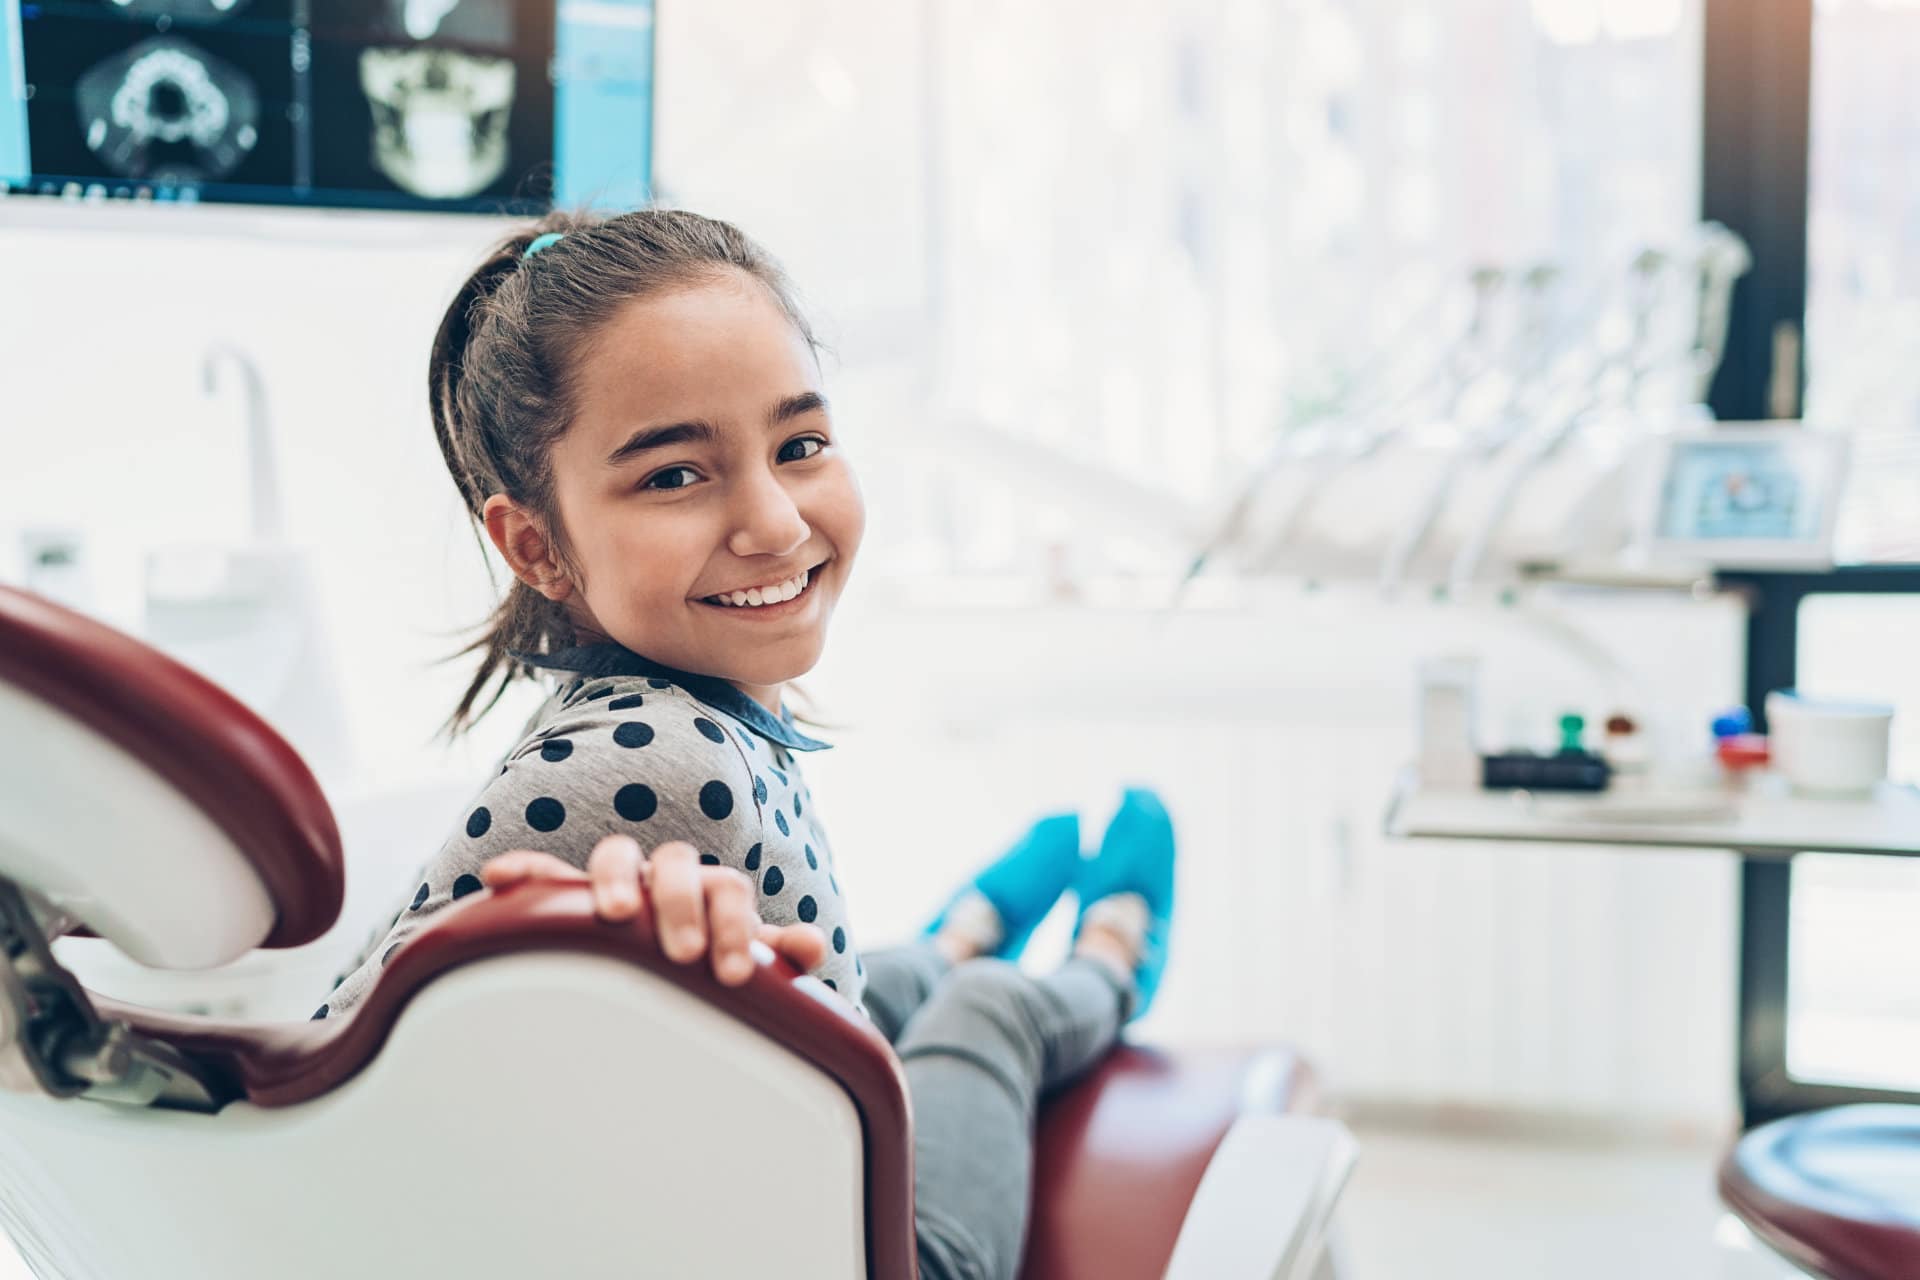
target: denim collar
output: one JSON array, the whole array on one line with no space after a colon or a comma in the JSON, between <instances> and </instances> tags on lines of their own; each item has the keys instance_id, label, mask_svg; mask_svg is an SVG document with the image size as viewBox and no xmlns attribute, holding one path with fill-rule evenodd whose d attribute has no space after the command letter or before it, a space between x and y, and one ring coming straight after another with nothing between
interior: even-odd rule
<instances>
[{"instance_id":1,"label":"denim collar","mask_svg":"<svg viewBox=\"0 0 1920 1280\"><path fill-rule=\"evenodd\" d=\"M616 642L609 641L564 649L548 656L508 650L509 656L531 667L574 672L589 677L643 676L677 685L701 702L736 719L761 736L794 750L809 751L827 749L832 745L795 730L790 713L783 706L777 718L725 679L686 672L652 661Z\"/></svg>"}]
</instances>

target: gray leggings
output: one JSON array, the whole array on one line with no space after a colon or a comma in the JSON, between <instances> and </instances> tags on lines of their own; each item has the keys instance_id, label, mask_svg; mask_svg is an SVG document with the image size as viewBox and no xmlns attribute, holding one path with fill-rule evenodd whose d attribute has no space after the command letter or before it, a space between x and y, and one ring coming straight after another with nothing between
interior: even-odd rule
<instances>
[{"instance_id":1,"label":"gray leggings","mask_svg":"<svg viewBox=\"0 0 1920 1280\"><path fill-rule=\"evenodd\" d=\"M866 953L866 1009L902 1060L914 1113L916 1222L920 1280L1013 1280L1021 1259L1028 1217L1036 1103L1044 1091L1063 1084L1093 1064L1113 1045L1134 997L1133 989L1098 962L1072 958L1047 977L1033 978L1005 960L980 959L953 968L925 942Z\"/></svg>"}]
</instances>

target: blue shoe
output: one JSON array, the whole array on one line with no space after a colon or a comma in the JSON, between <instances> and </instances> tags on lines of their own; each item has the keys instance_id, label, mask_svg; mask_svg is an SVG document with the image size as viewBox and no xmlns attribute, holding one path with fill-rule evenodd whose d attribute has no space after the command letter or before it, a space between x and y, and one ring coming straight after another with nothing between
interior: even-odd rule
<instances>
[{"instance_id":1,"label":"blue shoe","mask_svg":"<svg viewBox=\"0 0 1920 1280\"><path fill-rule=\"evenodd\" d=\"M928 936L939 931L957 905L977 891L998 914L1000 938L990 954L1005 959L1017 958L1033 931L1073 881L1081 860L1078 814L1070 813L1041 818L1005 853L954 895L924 931Z\"/></svg>"},{"instance_id":2,"label":"blue shoe","mask_svg":"<svg viewBox=\"0 0 1920 1280\"><path fill-rule=\"evenodd\" d=\"M1097 856L1085 861L1073 887L1080 904L1074 934L1076 941L1090 909L1103 899L1122 894L1137 894L1146 906L1146 922L1139 964L1134 973L1139 996L1127 1020L1141 1017L1152 1002L1166 964L1169 928L1174 902L1175 841L1172 823L1163 803L1153 791L1143 788L1126 788L1119 810L1104 833Z\"/></svg>"}]
</instances>

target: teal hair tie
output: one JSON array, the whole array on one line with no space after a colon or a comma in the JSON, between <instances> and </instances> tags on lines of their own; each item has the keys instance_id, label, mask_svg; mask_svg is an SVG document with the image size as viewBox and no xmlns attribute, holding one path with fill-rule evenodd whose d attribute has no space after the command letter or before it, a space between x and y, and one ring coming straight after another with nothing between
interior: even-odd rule
<instances>
[{"instance_id":1,"label":"teal hair tie","mask_svg":"<svg viewBox=\"0 0 1920 1280\"><path fill-rule=\"evenodd\" d=\"M549 232L539 236L530 243L522 255L523 261L531 258L544 249L564 238L564 232Z\"/></svg>"}]
</instances>

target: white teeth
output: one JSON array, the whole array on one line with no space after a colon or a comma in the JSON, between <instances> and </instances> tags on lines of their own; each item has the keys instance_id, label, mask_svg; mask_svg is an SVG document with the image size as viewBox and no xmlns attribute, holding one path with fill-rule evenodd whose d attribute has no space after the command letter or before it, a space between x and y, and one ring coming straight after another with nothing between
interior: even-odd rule
<instances>
[{"instance_id":1,"label":"white teeth","mask_svg":"<svg viewBox=\"0 0 1920 1280\"><path fill-rule=\"evenodd\" d=\"M811 571L807 570L797 577L779 584L709 597L709 602L723 603L736 607L753 607L784 602L795 598L805 590L810 580Z\"/></svg>"}]
</instances>

